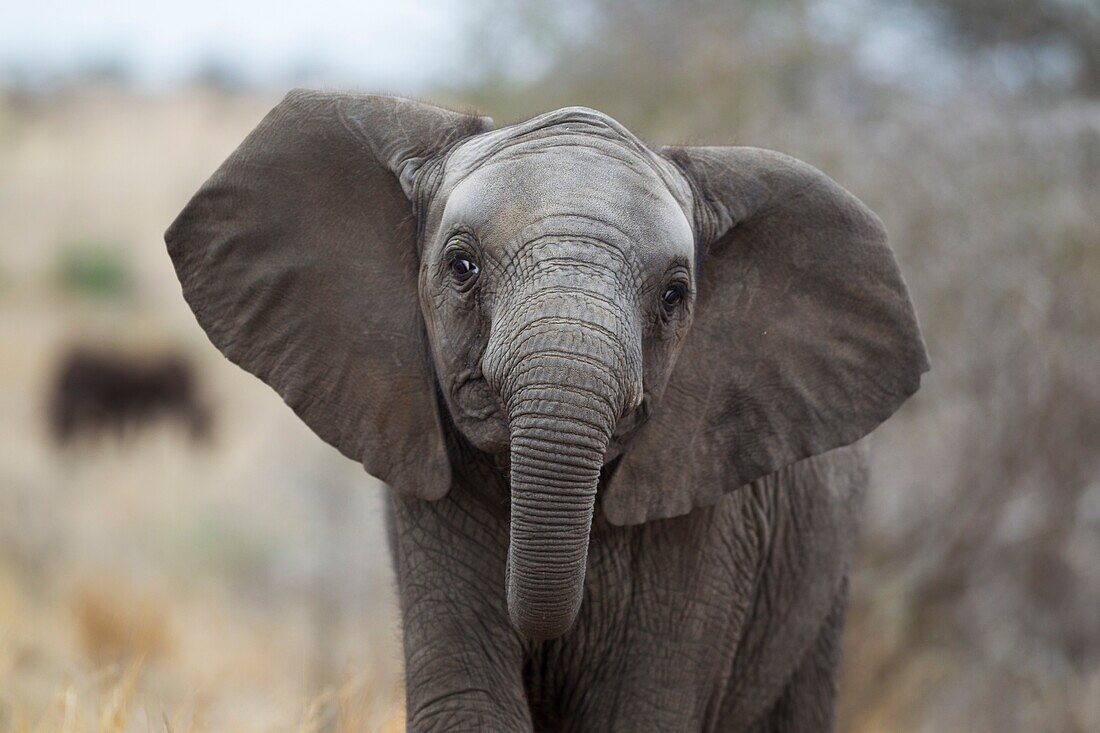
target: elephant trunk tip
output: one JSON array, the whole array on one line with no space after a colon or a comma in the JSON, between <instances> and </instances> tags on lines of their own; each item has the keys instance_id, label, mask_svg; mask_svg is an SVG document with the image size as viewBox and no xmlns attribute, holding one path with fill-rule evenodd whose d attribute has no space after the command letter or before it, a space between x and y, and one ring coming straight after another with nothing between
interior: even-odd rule
<instances>
[{"instance_id":1,"label":"elephant trunk tip","mask_svg":"<svg viewBox=\"0 0 1100 733\"><path fill-rule=\"evenodd\" d=\"M512 625L523 637L532 641L548 641L563 636L572 626L576 616L563 619L543 619L520 617L514 607L509 609Z\"/></svg>"},{"instance_id":2,"label":"elephant trunk tip","mask_svg":"<svg viewBox=\"0 0 1100 733\"><path fill-rule=\"evenodd\" d=\"M533 606L518 599L514 582L509 578L507 591L508 601L507 606L512 627L525 638L532 641L546 641L563 636L574 624L578 614L580 594L576 594L577 603L572 603L567 607L548 609L543 606Z\"/></svg>"}]
</instances>

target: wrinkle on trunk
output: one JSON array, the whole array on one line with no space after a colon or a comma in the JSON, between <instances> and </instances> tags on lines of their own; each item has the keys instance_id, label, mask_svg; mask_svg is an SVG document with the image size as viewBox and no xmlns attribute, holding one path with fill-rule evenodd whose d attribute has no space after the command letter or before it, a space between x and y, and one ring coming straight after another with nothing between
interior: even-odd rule
<instances>
[{"instance_id":1,"label":"wrinkle on trunk","mask_svg":"<svg viewBox=\"0 0 1100 733\"><path fill-rule=\"evenodd\" d=\"M597 486L611 427L572 418L527 414L513 420L511 443L511 516L507 579L508 610L514 627L530 639L546 639L562 635L571 626L579 610L583 592L588 544ZM546 387L524 396L520 401L547 402L560 405L566 394Z\"/></svg>"},{"instance_id":2,"label":"wrinkle on trunk","mask_svg":"<svg viewBox=\"0 0 1100 733\"><path fill-rule=\"evenodd\" d=\"M619 290L615 272L607 268L562 269L561 262L578 259L575 243L556 242L539 250L554 266L529 265L523 288L505 292L498 303L500 318L494 322L483 363L485 377L507 408L510 434L511 519L506 586L509 615L515 628L531 640L561 636L574 622L582 600L590 529L600 473L616 422L639 401L642 391L640 329L609 294Z\"/></svg>"}]
</instances>

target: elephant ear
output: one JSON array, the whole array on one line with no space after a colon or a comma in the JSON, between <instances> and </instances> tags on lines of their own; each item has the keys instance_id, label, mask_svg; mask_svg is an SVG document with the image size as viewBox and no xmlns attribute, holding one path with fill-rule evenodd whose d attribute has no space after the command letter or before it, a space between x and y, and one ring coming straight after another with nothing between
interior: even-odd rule
<instances>
[{"instance_id":1,"label":"elephant ear","mask_svg":"<svg viewBox=\"0 0 1100 733\"><path fill-rule=\"evenodd\" d=\"M416 223L408 192L415 187L418 167L458 140L488 129L490 121L399 98L294 91L278 104L199 190L164 235L186 299L209 338L232 361L271 385L315 433L394 488L430 500L444 496L451 481L417 293Z\"/></svg>"},{"instance_id":2,"label":"elephant ear","mask_svg":"<svg viewBox=\"0 0 1100 733\"><path fill-rule=\"evenodd\" d=\"M661 151L683 171L695 194L697 240L701 249L694 318L665 393L617 467L602 499L609 521L624 525L676 516L718 501L725 493L800 460L854 442L883 422L917 389L928 362L915 314L881 223L861 202L815 168L782 154L751 148L667 148Z\"/></svg>"}]
</instances>

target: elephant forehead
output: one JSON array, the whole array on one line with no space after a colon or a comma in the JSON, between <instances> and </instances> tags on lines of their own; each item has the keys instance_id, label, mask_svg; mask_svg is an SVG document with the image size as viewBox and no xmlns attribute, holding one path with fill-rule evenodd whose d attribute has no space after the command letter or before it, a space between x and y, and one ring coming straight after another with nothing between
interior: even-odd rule
<instances>
[{"instance_id":1,"label":"elephant forehead","mask_svg":"<svg viewBox=\"0 0 1100 733\"><path fill-rule=\"evenodd\" d=\"M580 237L597 239L641 254L665 258L678 253L688 258L693 248L693 235L685 211L657 172L613 143L571 132L532 140L503 149L485 159L459 180L449 192L443 218L445 228L465 227L474 231L486 246L517 247L539 237Z\"/></svg>"}]
</instances>

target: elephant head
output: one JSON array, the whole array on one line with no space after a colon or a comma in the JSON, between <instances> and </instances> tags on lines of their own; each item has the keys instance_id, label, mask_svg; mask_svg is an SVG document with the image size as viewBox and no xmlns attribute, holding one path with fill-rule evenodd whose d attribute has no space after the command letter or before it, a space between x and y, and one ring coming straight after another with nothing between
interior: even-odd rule
<instances>
[{"instance_id":1,"label":"elephant head","mask_svg":"<svg viewBox=\"0 0 1100 733\"><path fill-rule=\"evenodd\" d=\"M551 638L568 630L581 603L588 541L601 477L600 506L612 524L629 524L677 516L795 461L858 440L891 414L918 387L927 359L909 299L878 218L823 174L789 157L752 148L650 148L611 118L587 108L567 108L495 130L490 120L391 97L294 92L274 109L193 198L165 235L186 298L211 339L230 359L269 383L317 434L397 490L431 501L444 497L452 482L442 426L452 424L475 448L507 460L512 497L506 597L514 626L529 638Z\"/></svg>"}]
</instances>

